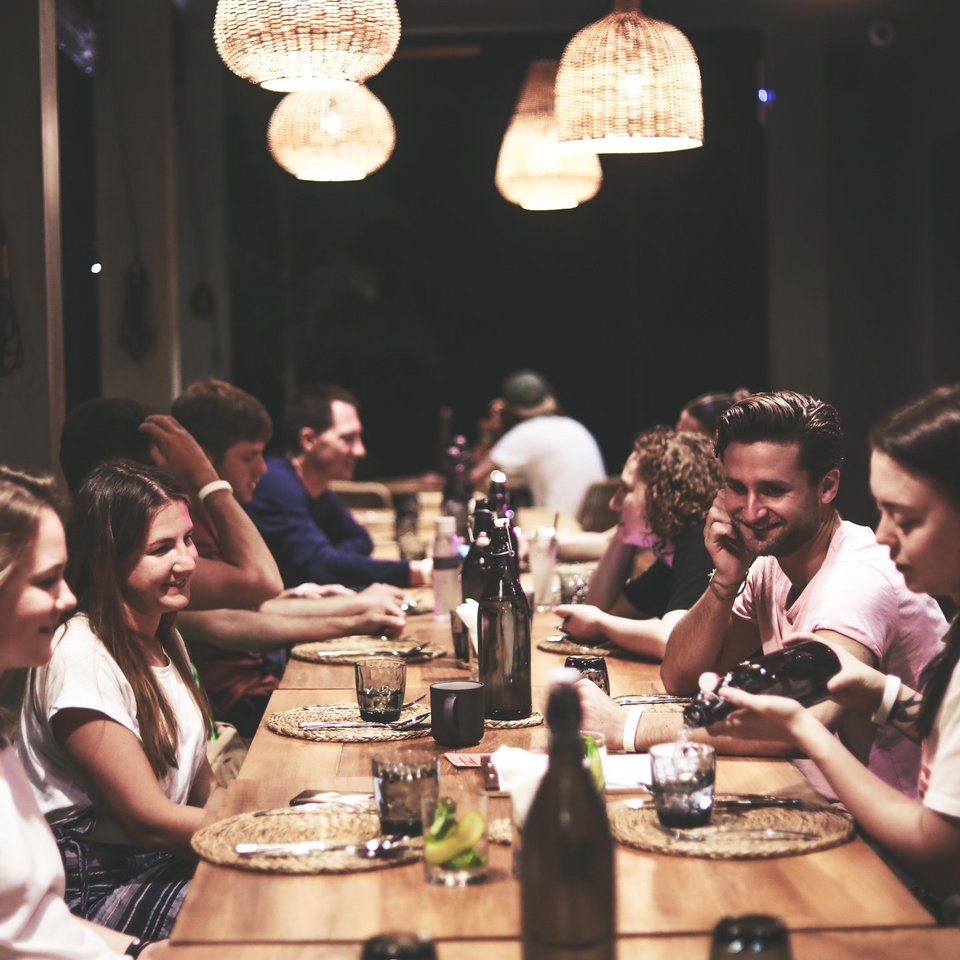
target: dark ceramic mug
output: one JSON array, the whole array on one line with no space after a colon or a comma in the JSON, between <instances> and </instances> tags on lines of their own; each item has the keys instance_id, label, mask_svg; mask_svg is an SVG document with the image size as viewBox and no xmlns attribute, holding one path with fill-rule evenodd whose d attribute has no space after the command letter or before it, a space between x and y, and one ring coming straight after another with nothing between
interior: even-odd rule
<instances>
[{"instance_id":1,"label":"dark ceramic mug","mask_svg":"<svg viewBox=\"0 0 960 960\"><path fill-rule=\"evenodd\" d=\"M469 680L447 680L431 684L430 693L432 736L438 744L454 747L474 746L481 741L484 733L484 713L483 682Z\"/></svg>"}]
</instances>

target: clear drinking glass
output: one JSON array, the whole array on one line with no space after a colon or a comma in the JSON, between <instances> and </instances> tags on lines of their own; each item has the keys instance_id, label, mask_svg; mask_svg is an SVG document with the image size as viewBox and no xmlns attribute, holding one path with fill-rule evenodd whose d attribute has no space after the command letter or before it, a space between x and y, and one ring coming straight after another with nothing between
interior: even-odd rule
<instances>
[{"instance_id":1,"label":"clear drinking glass","mask_svg":"<svg viewBox=\"0 0 960 960\"><path fill-rule=\"evenodd\" d=\"M552 609L554 605L554 576L558 553L556 530L551 527L537 527L531 533L528 539L528 557L534 585L534 602L536 610L540 612Z\"/></svg>"},{"instance_id":2,"label":"clear drinking glass","mask_svg":"<svg viewBox=\"0 0 960 960\"><path fill-rule=\"evenodd\" d=\"M481 784L474 781L445 778L436 796L423 797L422 808L425 877L429 883L450 886L461 886L485 881L488 873L488 796Z\"/></svg>"},{"instance_id":3,"label":"clear drinking glass","mask_svg":"<svg viewBox=\"0 0 960 960\"><path fill-rule=\"evenodd\" d=\"M358 661L355 665L355 679L360 718L367 721L385 723L399 720L405 692L405 680L406 662L399 658L375 657Z\"/></svg>"},{"instance_id":4,"label":"clear drinking glass","mask_svg":"<svg viewBox=\"0 0 960 960\"><path fill-rule=\"evenodd\" d=\"M652 772L652 790L659 821L664 827L681 829L706 825L710 821L714 797L715 769L715 749L712 745L678 741L651 746L649 750Z\"/></svg>"},{"instance_id":5,"label":"clear drinking glass","mask_svg":"<svg viewBox=\"0 0 960 960\"><path fill-rule=\"evenodd\" d=\"M565 661L565 667L576 669L583 677L590 680L609 696L610 688L609 677L605 658L601 656L568 655Z\"/></svg>"},{"instance_id":6,"label":"clear drinking glass","mask_svg":"<svg viewBox=\"0 0 960 960\"><path fill-rule=\"evenodd\" d=\"M372 765L374 795L380 818L382 834L398 834L412 836L420 835L422 831L421 805L425 798L435 798L437 791L437 755L421 747L400 747L373 754Z\"/></svg>"}]
</instances>

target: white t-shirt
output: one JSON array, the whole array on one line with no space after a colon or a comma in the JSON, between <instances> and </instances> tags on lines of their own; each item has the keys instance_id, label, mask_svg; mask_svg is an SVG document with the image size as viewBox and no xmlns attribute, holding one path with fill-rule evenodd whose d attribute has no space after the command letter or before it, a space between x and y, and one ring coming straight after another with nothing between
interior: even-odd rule
<instances>
[{"instance_id":1,"label":"white t-shirt","mask_svg":"<svg viewBox=\"0 0 960 960\"><path fill-rule=\"evenodd\" d=\"M71 618L56 639L50 663L33 671L31 677L35 698L28 693L21 715L20 738L17 747L40 808L47 817L93 807L90 785L56 741L49 721L62 709L79 708L97 711L141 737L133 690L114 659L92 631L85 615L79 614ZM194 780L205 758L207 735L199 709L172 662L165 666L151 668L178 724L177 768L169 769L159 785L172 802L186 804ZM99 808L100 819L92 838L104 843L132 843L105 809ZM184 643L177 633L177 643Z\"/></svg>"},{"instance_id":2,"label":"white t-shirt","mask_svg":"<svg viewBox=\"0 0 960 960\"><path fill-rule=\"evenodd\" d=\"M936 812L953 817L960 817L960 668L954 670L937 714L930 734L923 743L919 790L923 804Z\"/></svg>"},{"instance_id":3,"label":"white t-shirt","mask_svg":"<svg viewBox=\"0 0 960 960\"><path fill-rule=\"evenodd\" d=\"M824 562L799 596L788 605L791 583L774 557L760 557L751 566L744 591L734 604L733 614L756 623L765 653L783 648L783 638L799 631L834 631L864 645L876 657L878 670L898 676L913 689L919 688L922 668L938 653L946 622L936 602L927 595L910 592L889 556L888 548L879 544L872 529L843 521L831 540ZM920 759L919 748L889 725L877 728L864 717L847 711L838 732L845 745L880 778L909 797L916 796ZM820 791L831 795L828 785L810 761L798 763Z\"/></svg>"},{"instance_id":4,"label":"white t-shirt","mask_svg":"<svg viewBox=\"0 0 960 960\"><path fill-rule=\"evenodd\" d=\"M63 899L65 885L62 861L48 825L36 803L32 790L14 750L9 748L0 751L0 822L2 829L0 864L0 957L21 960L121 960L98 937L70 913Z\"/></svg>"},{"instance_id":5,"label":"white t-shirt","mask_svg":"<svg viewBox=\"0 0 960 960\"><path fill-rule=\"evenodd\" d=\"M508 474L521 476L527 483L535 506L544 506L576 514L588 486L593 482L605 479L606 475L601 454L595 439L583 425L567 416L538 416L519 423L504 434L490 450L490 459Z\"/></svg>"}]
</instances>

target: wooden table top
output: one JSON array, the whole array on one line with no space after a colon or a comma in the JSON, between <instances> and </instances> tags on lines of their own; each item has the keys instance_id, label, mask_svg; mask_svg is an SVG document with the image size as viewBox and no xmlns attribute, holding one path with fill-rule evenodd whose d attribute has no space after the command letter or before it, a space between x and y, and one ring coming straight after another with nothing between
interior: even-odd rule
<instances>
[{"instance_id":1,"label":"wooden table top","mask_svg":"<svg viewBox=\"0 0 960 960\"><path fill-rule=\"evenodd\" d=\"M790 931L793 960L945 960L955 960L960 954L960 928L906 927L879 930ZM709 956L710 938L707 934L680 935L622 936L618 938L617 949L618 960L705 960ZM274 943L230 944L229 960L360 960L362 940L336 943L279 944ZM521 946L518 940L459 939L435 941L439 960L521 960ZM226 955L222 945L175 945L170 950L171 960L219 960Z\"/></svg>"},{"instance_id":2,"label":"wooden table top","mask_svg":"<svg viewBox=\"0 0 960 960\"><path fill-rule=\"evenodd\" d=\"M769 912L781 918L793 932L795 956L830 960L851 957L956 957L959 934L935 930L932 919L864 841L857 839L838 848L800 856L750 861L712 861L647 853L618 845L616 855L620 958L706 957L708 935L721 916ZM359 956L361 941L386 930L425 930L439 942L440 960L472 960L492 949L508 959L519 955L519 885L511 873L511 848L491 844L491 878L486 884L452 890L426 884L420 863L366 873L301 877L257 874L201 863L173 933L178 960L205 960L219 944L230 944L230 957L289 960ZM218 800L222 815L286 805L302 789L371 790L370 755L384 745L317 743L278 736L261 725L239 777ZM281 688L273 694L267 713L313 703L348 702L353 699L353 667L291 662ZM726 792L770 792L812 797L812 790L793 765L783 760L720 758L717 789ZM656 664L608 658L614 694L660 690ZM469 675L451 659L408 665L407 699L426 691L435 678ZM542 750L546 742L545 726L515 730L487 731L481 745L460 752L489 752L501 743ZM534 706L543 705L550 671L563 663L562 657L534 649ZM425 615L409 618L410 632L419 637L449 638L449 625ZM535 640L555 630L556 617L537 613L532 630ZM492 796L490 817L509 817L509 798ZM429 736L411 742L444 752ZM442 760L441 776L454 769ZM474 769L456 775L480 776Z\"/></svg>"}]
</instances>

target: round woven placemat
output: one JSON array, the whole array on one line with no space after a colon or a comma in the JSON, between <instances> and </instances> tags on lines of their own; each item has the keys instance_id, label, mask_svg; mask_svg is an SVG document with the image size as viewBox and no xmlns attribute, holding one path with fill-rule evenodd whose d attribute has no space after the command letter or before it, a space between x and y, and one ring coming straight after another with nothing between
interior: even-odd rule
<instances>
[{"instance_id":1,"label":"round woven placemat","mask_svg":"<svg viewBox=\"0 0 960 960\"><path fill-rule=\"evenodd\" d=\"M407 637L392 639L376 636L356 635L321 641L317 641L295 645L290 652L293 659L322 664L352 664L373 656L401 655L410 663L439 658L446 652L441 648L427 644L415 655L407 655L406 651L411 651L419 645L414 639Z\"/></svg>"},{"instance_id":2,"label":"round woven placemat","mask_svg":"<svg viewBox=\"0 0 960 960\"><path fill-rule=\"evenodd\" d=\"M848 815L827 806L809 804L799 808L763 807L737 812L714 808L710 825L679 831L704 838L700 840L677 840L661 828L653 805L634 808L622 804L609 808L612 833L621 843L644 850L672 855L712 859L761 859L797 855L826 849L845 843L854 835L854 823ZM805 832L816 835L816 840L797 838L766 839L737 831L769 829Z\"/></svg>"},{"instance_id":3,"label":"round woven placemat","mask_svg":"<svg viewBox=\"0 0 960 960\"><path fill-rule=\"evenodd\" d=\"M649 660L631 652L615 646L599 646L595 647L588 644L581 644L570 640L550 641L542 639L536 643L537 649L550 653L566 656L570 655L587 656L601 656L625 659Z\"/></svg>"},{"instance_id":4,"label":"round woven placemat","mask_svg":"<svg viewBox=\"0 0 960 960\"><path fill-rule=\"evenodd\" d=\"M191 842L194 850L201 857L215 864L257 872L289 874L344 873L382 869L415 861L421 857L421 847L415 843L410 849L382 859L369 859L344 851L322 851L297 855L260 854L241 856L234 851L236 843L283 843L307 840L321 840L333 843L363 843L380 835L379 818L375 813L328 807L307 811L287 807L258 812L235 815L202 828L194 834Z\"/></svg>"},{"instance_id":5,"label":"round woven placemat","mask_svg":"<svg viewBox=\"0 0 960 960\"><path fill-rule=\"evenodd\" d=\"M535 710L529 717L513 720L503 720L485 719L484 724L486 729L516 729L541 725L544 721L543 715Z\"/></svg>"},{"instance_id":6,"label":"round woven placemat","mask_svg":"<svg viewBox=\"0 0 960 960\"><path fill-rule=\"evenodd\" d=\"M359 742L381 742L413 739L430 735L430 725L409 730L398 730L370 725L338 728L302 729L298 725L304 721L337 721L362 723L357 706L349 707L332 705L328 708L307 710L296 708L269 715L267 725L270 730L280 735L309 741L350 743ZM401 721L425 712L419 703L401 710Z\"/></svg>"}]
</instances>

